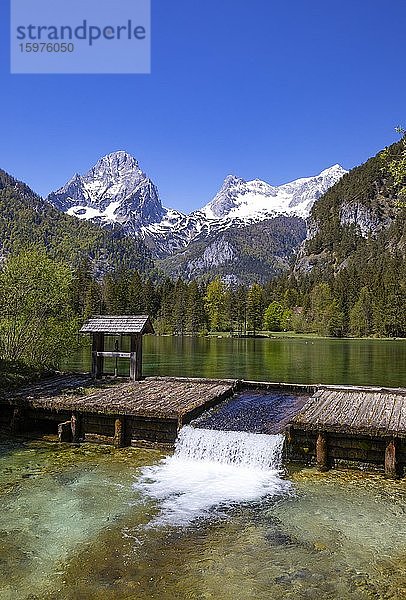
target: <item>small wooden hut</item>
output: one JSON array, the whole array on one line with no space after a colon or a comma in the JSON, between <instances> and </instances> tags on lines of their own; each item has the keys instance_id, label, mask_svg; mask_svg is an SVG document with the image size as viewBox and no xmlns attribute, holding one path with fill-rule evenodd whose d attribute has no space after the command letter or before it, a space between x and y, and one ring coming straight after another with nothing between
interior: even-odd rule
<instances>
[{"instance_id":1,"label":"small wooden hut","mask_svg":"<svg viewBox=\"0 0 406 600\"><path fill-rule=\"evenodd\" d=\"M80 331L82 333L90 333L92 336L92 373L93 377L99 379L103 376L104 358L107 357L119 359L120 358L130 358L130 379L139 381L142 377L142 335L149 333L155 333L149 316L145 315L129 315L121 316L103 315L101 316L93 316L83 325ZM106 336L119 336L128 336L130 339L130 352L120 352L117 347L113 352L105 352L105 340Z\"/></svg>"}]
</instances>

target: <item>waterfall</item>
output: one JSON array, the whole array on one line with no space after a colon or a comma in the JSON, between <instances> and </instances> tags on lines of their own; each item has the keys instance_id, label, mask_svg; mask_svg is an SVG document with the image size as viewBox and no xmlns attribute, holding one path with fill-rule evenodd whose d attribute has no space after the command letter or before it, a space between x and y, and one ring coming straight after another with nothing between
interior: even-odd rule
<instances>
[{"instance_id":1,"label":"waterfall","mask_svg":"<svg viewBox=\"0 0 406 600\"><path fill-rule=\"evenodd\" d=\"M269 435L232 431L201 429L185 426L180 430L174 454L163 459L159 464L144 468L134 488L144 495L157 501L159 513L153 523L155 525L186 525L199 518L213 518L225 515L228 508L238 504L258 501L265 497L272 497L290 493L291 483L283 479L280 473L284 435Z\"/></svg>"},{"instance_id":2,"label":"waterfall","mask_svg":"<svg viewBox=\"0 0 406 600\"><path fill-rule=\"evenodd\" d=\"M275 435L255 434L236 431L224 431L194 428L186 425L180 432L177 440L175 454L179 459L208 462L212 462L249 467L257 469L269 469L280 470L282 462L282 452L284 440L284 435Z\"/></svg>"}]
</instances>

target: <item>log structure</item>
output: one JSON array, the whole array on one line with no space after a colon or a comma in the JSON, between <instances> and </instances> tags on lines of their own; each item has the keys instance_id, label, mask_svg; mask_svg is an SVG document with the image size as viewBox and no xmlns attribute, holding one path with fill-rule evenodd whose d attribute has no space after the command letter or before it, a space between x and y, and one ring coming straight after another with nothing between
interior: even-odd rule
<instances>
[{"instance_id":1,"label":"log structure","mask_svg":"<svg viewBox=\"0 0 406 600\"><path fill-rule=\"evenodd\" d=\"M107 378L97 381L86 375L68 375L50 378L12 392L4 392L0 396L0 430L16 435L31 432L58 434L61 441L72 442L99 442L113 444L118 448L129 445L173 445L180 427L198 416L207 409L232 396L235 392L255 388L269 394L272 390L296 393L298 397L288 416L290 421L286 426L285 459L313 464L323 471L340 464L384 469L387 477L401 476L406 466L406 389L338 386L305 386L289 384L189 378L151 377L136 382L129 379ZM278 426L285 427L284 419Z\"/></svg>"},{"instance_id":2,"label":"log structure","mask_svg":"<svg viewBox=\"0 0 406 600\"><path fill-rule=\"evenodd\" d=\"M96 379L101 379L103 376L104 358L109 357L119 359L126 358L130 360L130 379L135 381L142 379L142 335L150 333L155 333L150 318L146 315L135 315L119 316L106 315L102 316L95 316L89 319L81 328L81 333L90 333L92 336L92 376ZM108 336L129 336L130 340L130 352L121 352L117 346L114 352L105 352L105 338Z\"/></svg>"},{"instance_id":3,"label":"log structure","mask_svg":"<svg viewBox=\"0 0 406 600\"><path fill-rule=\"evenodd\" d=\"M32 431L58 434L61 441L71 441L75 443L82 441L109 443L119 447L130 445L173 444L177 436L178 429L210 407L233 395L239 383L234 380L213 380L207 379L154 377L135 382L127 379L106 379L97 384L88 376L70 375L62 377L54 377L0 397L0 412L3 416L0 426L4 431L22 434Z\"/></svg>"},{"instance_id":4,"label":"log structure","mask_svg":"<svg viewBox=\"0 0 406 600\"><path fill-rule=\"evenodd\" d=\"M406 388L384 388L337 386L318 386L309 400L289 424L288 456L293 460L315 461L320 470L325 470L341 461L384 466L386 476L393 477L400 475L406 463Z\"/></svg>"}]
</instances>

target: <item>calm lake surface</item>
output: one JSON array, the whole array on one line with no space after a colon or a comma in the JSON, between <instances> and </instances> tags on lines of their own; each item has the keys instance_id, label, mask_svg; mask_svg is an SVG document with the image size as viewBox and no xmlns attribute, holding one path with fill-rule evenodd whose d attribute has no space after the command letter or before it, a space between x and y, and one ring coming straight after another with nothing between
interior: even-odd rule
<instances>
[{"instance_id":1,"label":"calm lake surface","mask_svg":"<svg viewBox=\"0 0 406 600\"><path fill-rule=\"evenodd\" d=\"M143 374L148 375L155 375L233 378L250 380L303 383L321 383L365 385L406 386L406 340L338 340L334 339L266 338L250 339L220 338L162 337L144 336ZM90 367L90 349L84 349L67 363L66 368L86 372ZM121 372L125 374L128 364L125 360L120 363ZM112 372L115 366L107 361L106 365Z\"/></svg>"},{"instance_id":2,"label":"calm lake surface","mask_svg":"<svg viewBox=\"0 0 406 600\"><path fill-rule=\"evenodd\" d=\"M135 448L120 449L84 444L78 447L46 441L0 439L0 600L286 600L404 600L406 596L406 480L388 481L379 473L339 470L321 474L299 465L282 469L281 461L282 436L264 436L257 433L205 429L183 427L175 454ZM406 341L263 339L254 340L148 337L144 341L144 374L185 375L312 383L317 382L405 386ZM82 371L89 369L88 349L70 361L70 368Z\"/></svg>"}]
</instances>

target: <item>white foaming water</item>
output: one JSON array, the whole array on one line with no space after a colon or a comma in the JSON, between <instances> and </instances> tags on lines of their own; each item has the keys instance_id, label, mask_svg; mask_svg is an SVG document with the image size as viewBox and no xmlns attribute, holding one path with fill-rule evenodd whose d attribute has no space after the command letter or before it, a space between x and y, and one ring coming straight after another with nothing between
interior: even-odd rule
<instances>
[{"instance_id":1,"label":"white foaming water","mask_svg":"<svg viewBox=\"0 0 406 600\"><path fill-rule=\"evenodd\" d=\"M153 524L185 525L198 518L222 514L219 509L238 503L257 501L266 496L274 496L289 493L292 484L281 477L282 451L284 439L283 435L265 435L242 432L199 429L185 425L180 431L176 445L175 454L166 458L157 465L144 468L135 488L160 501L160 513Z\"/></svg>"}]
</instances>

